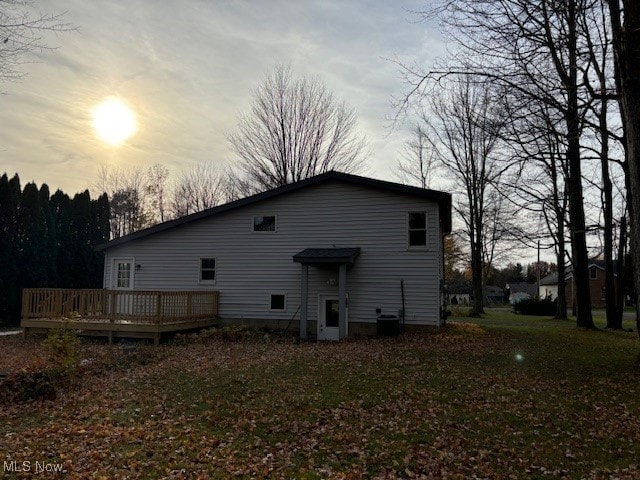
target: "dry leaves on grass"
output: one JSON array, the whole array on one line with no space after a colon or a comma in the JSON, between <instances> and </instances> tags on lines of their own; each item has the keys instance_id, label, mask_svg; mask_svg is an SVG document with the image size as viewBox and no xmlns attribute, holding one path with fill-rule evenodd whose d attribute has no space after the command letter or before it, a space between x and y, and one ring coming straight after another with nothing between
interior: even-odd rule
<instances>
[{"instance_id":1,"label":"dry leaves on grass","mask_svg":"<svg viewBox=\"0 0 640 480\"><path fill-rule=\"evenodd\" d=\"M62 389L55 401L31 402L7 406L1 413L0 448L7 461L47 461L64 465L64 478L520 478L639 478L640 434L638 391L618 378L592 378L587 382L546 378L526 365L510 363L512 347L490 333L465 324L434 334L416 334L386 339L368 339L332 344L294 342L292 338L276 338L248 335L237 341L192 336L173 345L129 347L85 344L82 358L87 361L73 388ZM38 343L7 340L5 351L35 359Z\"/></svg>"}]
</instances>

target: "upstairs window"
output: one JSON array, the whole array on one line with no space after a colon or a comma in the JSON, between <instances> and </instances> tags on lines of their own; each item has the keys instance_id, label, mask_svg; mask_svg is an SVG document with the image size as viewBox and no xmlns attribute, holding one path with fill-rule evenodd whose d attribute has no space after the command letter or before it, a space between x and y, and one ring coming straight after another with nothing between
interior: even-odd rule
<instances>
[{"instance_id":1,"label":"upstairs window","mask_svg":"<svg viewBox=\"0 0 640 480\"><path fill-rule=\"evenodd\" d=\"M408 217L408 247L427 247L427 229L426 212L409 212Z\"/></svg>"},{"instance_id":2,"label":"upstairs window","mask_svg":"<svg viewBox=\"0 0 640 480\"><path fill-rule=\"evenodd\" d=\"M276 215L270 215L268 216L253 216L253 232L276 232Z\"/></svg>"},{"instance_id":3,"label":"upstairs window","mask_svg":"<svg viewBox=\"0 0 640 480\"><path fill-rule=\"evenodd\" d=\"M214 282L216 277L215 275L216 271L216 262L215 258L200 258L200 281L208 283Z\"/></svg>"},{"instance_id":4,"label":"upstairs window","mask_svg":"<svg viewBox=\"0 0 640 480\"><path fill-rule=\"evenodd\" d=\"M595 267L590 269L590 278L595 280L596 278L597 280L598 276L597 267L596 269Z\"/></svg>"}]
</instances>

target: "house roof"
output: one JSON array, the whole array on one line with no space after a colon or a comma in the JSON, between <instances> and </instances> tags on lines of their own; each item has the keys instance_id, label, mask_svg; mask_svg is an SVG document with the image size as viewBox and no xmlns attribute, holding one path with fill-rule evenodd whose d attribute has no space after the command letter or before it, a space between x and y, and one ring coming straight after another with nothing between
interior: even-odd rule
<instances>
[{"instance_id":1,"label":"house roof","mask_svg":"<svg viewBox=\"0 0 640 480\"><path fill-rule=\"evenodd\" d=\"M558 274L559 273L555 272L545 277L540 280L540 285L556 285L558 282Z\"/></svg>"},{"instance_id":2,"label":"house roof","mask_svg":"<svg viewBox=\"0 0 640 480\"><path fill-rule=\"evenodd\" d=\"M103 250L160 232L174 228L184 224L196 221L224 212L252 204L312 186L328 182L338 182L374 188L380 190L432 200L437 201L443 233L451 233L451 194L439 191L426 189L334 171L330 171L319 175L228 203L169 221L112 240L106 243L96 246L96 250Z\"/></svg>"},{"instance_id":3,"label":"house roof","mask_svg":"<svg viewBox=\"0 0 640 480\"><path fill-rule=\"evenodd\" d=\"M309 265L333 265L342 264L353 265L361 250L361 249L357 247L355 248L309 248L304 250L293 256L293 261L299 263Z\"/></svg>"},{"instance_id":4,"label":"house roof","mask_svg":"<svg viewBox=\"0 0 640 480\"><path fill-rule=\"evenodd\" d=\"M540 285L558 285L558 273L554 272L540 280ZM605 261L598 259L589 259L588 264L588 269L595 268L605 271ZM572 278L573 274L571 267L567 267L565 275L565 280ZM614 261L613 265L613 269L614 275L617 275L617 262Z\"/></svg>"},{"instance_id":5,"label":"house roof","mask_svg":"<svg viewBox=\"0 0 640 480\"><path fill-rule=\"evenodd\" d=\"M508 286L512 295L518 293L525 293L529 295L535 295L537 292L537 285L524 282L518 282L516 283L509 283Z\"/></svg>"}]
</instances>

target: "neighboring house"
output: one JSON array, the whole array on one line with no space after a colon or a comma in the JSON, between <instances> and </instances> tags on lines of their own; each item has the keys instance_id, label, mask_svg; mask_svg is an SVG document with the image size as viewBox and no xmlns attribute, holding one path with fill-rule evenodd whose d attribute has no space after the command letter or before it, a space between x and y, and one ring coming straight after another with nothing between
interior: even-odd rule
<instances>
[{"instance_id":1,"label":"neighboring house","mask_svg":"<svg viewBox=\"0 0 640 480\"><path fill-rule=\"evenodd\" d=\"M559 273L555 272L541 279L540 280L538 292L539 298L542 299L548 298L551 300L555 300L558 295L558 274Z\"/></svg>"},{"instance_id":2,"label":"neighboring house","mask_svg":"<svg viewBox=\"0 0 640 480\"><path fill-rule=\"evenodd\" d=\"M510 283L506 285L505 289L509 289L510 294L509 301L510 304L514 304L519 301L531 298L535 296L538 290L537 285L524 282L519 282L517 283Z\"/></svg>"},{"instance_id":3,"label":"neighboring house","mask_svg":"<svg viewBox=\"0 0 640 480\"><path fill-rule=\"evenodd\" d=\"M606 306L605 269L605 264L603 260L591 259L588 266L591 303L594 308L602 308ZM549 298L553 300L558 296L558 277L557 272L541 279L539 291L540 298ZM565 292L567 304L570 308L574 301L574 292L573 271L568 271L565 276L566 282Z\"/></svg>"},{"instance_id":4,"label":"neighboring house","mask_svg":"<svg viewBox=\"0 0 640 480\"><path fill-rule=\"evenodd\" d=\"M223 323L249 323L277 327L299 323L301 337L315 336L319 339L339 339L357 331L374 332L378 314L397 315L404 308L406 324L438 326L443 323L443 236L451 231L451 194L336 172L329 172L311 178L168 222L113 240L99 247L105 251L104 288L146 290L218 290L220 296L219 315Z\"/></svg>"},{"instance_id":5,"label":"neighboring house","mask_svg":"<svg viewBox=\"0 0 640 480\"><path fill-rule=\"evenodd\" d=\"M484 290L485 299L488 306L494 305L496 304L500 305L504 304L504 291L501 287L491 285L487 285Z\"/></svg>"}]
</instances>

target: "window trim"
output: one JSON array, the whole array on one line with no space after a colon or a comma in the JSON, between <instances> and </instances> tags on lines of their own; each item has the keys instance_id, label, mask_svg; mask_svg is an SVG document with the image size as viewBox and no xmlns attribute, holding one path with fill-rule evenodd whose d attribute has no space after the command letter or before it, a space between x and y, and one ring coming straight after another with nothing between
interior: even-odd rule
<instances>
[{"instance_id":1,"label":"window trim","mask_svg":"<svg viewBox=\"0 0 640 480\"><path fill-rule=\"evenodd\" d=\"M217 282L217 278L218 262L217 257L210 256L206 257L199 257L198 279L198 283L202 285L212 285ZM203 279L202 276L203 269L202 262L204 260L213 260L215 265L213 269L208 268L203 270L209 271L213 270L214 274L214 279Z\"/></svg>"},{"instance_id":2,"label":"window trim","mask_svg":"<svg viewBox=\"0 0 640 480\"><path fill-rule=\"evenodd\" d=\"M114 257L112 260L112 269L111 288L115 290L129 291L134 289L135 265L135 257ZM123 263L128 263L130 266L129 287L124 287L118 286L118 265Z\"/></svg>"},{"instance_id":3,"label":"window trim","mask_svg":"<svg viewBox=\"0 0 640 480\"><path fill-rule=\"evenodd\" d=\"M275 214L264 214L260 215L252 215L251 228L252 233L261 234L274 234L277 232L278 220L278 216ZM256 220L257 216L262 218L267 217L274 217L274 230L255 230Z\"/></svg>"},{"instance_id":4,"label":"window trim","mask_svg":"<svg viewBox=\"0 0 640 480\"><path fill-rule=\"evenodd\" d=\"M428 212L424 210L413 210L407 212L406 219L406 244L408 250L428 250L429 246L428 214ZM410 216L413 214L424 214L425 218L425 229L410 229ZM410 234L413 231L425 231L425 245L411 245Z\"/></svg>"},{"instance_id":5,"label":"window trim","mask_svg":"<svg viewBox=\"0 0 640 480\"><path fill-rule=\"evenodd\" d=\"M269 295L269 311L272 312L286 312L287 310L287 296L286 292L270 292ZM272 308L273 298L275 296L280 296L284 297L284 308L282 309L276 309Z\"/></svg>"}]
</instances>

